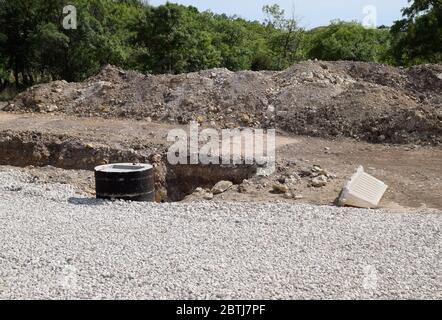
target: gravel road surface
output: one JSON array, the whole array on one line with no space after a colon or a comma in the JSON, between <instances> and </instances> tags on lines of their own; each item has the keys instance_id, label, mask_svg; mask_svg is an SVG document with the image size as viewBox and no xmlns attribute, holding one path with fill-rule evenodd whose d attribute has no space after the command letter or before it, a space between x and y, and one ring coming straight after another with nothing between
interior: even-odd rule
<instances>
[{"instance_id":1,"label":"gravel road surface","mask_svg":"<svg viewBox=\"0 0 442 320\"><path fill-rule=\"evenodd\" d=\"M10 169L0 171L0 299L36 298L41 299L127 299L348 299L423 298L442 299L441 248L442 215L436 212L418 213L390 213L381 211L312 206L308 205L220 203L180 204L149 204L100 201L81 197L70 185L39 184L24 174Z\"/></svg>"}]
</instances>

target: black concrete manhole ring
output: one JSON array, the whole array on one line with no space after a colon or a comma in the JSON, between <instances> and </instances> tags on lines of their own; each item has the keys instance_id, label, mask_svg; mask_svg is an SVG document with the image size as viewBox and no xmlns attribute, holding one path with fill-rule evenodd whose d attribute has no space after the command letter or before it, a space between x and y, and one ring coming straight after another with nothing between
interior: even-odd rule
<instances>
[{"instance_id":1,"label":"black concrete manhole ring","mask_svg":"<svg viewBox=\"0 0 442 320\"><path fill-rule=\"evenodd\" d=\"M129 163L118 163L114 164L101 165L95 168L96 197L100 199L141 201L154 202L155 200L154 171L153 166L149 164Z\"/></svg>"}]
</instances>

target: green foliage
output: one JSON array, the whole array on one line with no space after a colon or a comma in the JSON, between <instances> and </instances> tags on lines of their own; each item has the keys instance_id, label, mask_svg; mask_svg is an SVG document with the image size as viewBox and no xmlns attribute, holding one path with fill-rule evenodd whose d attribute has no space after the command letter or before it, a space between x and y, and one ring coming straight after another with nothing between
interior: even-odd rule
<instances>
[{"instance_id":1,"label":"green foliage","mask_svg":"<svg viewBox=\"0 0 442 320\"><path fill-rule=\"evenodd\" d=\"M416 0L407 8L403 9L404 19L396 22L392 28L391 31L394 38L392 52L396 64L403 65L410 65L424 63L440 63L442 60L442 0Z\"/></svg>"},{"instance_id":2,"label":"green foliage","mask_svg":"<svg viewBox=\"0 0 442 320\"><path fill-rule=\"evenodd\" d=\"M194 7L169 3L155 7L138 0L0 0L0 90L14 81L19 90L36 82L64 79L70 81L80 81L98 72L103 65L110 64L151 73L181 73L216 67L225 67L231 70L281 70L300 60L307 59L371 61L404 64L441 61L441 0L417 0L403 11L405 18L395 24L391 31L387 28L367 29L356 23L334 22L328 26L309 31L301 30L293 12L290 17L277 5L264 6L265 22L247 21L238 17L215 14L210 12L200 12ZM78 29L66 31L63 26L64 15L62 10L68 4L77 8Z\"/></svg>"},{"instance_id":3,"label":"green foliage","mask_svg":"<svg viewBox=\"0 0 442 320\"><path fill-rule=\"evenodd\" d=\"M220 64L221 58L213 44L213 35L204 25L200 23L201 18L196 8L167 3L166 5L157 7L147 7L144 17L140 25L138 35L138 43L145 47L147 52L146 57L147 65L149 66L148 71L156 73L177 73L193 71L217 66Z\"/></svg>"},{"instance_id":4,"label":"green foliage","mask_svg":"<svg viewBox=\"0 0 442 320\"><path fill-rule=\"evenodd\" d=\"M390 38L388 30L384 29L372 29L366 28L355 22L348 22L334 21L330 26L319 28L310 32L308 56L312 58L316 58L322 60L345 60L382 62L388 59L387 54L389 48Z\"/></svg>"},{"instance_id":5,"label":"green foliage","mask_svg":"<svg viewBox=\"0 0 442 320\"><path fill-rule=\"evenodd\" d=\"M287 67L300 58L299 51L301 40L303 37L303 31L299 28L293 12L291 18L285 18L285 11L279 7L280 6L276 4L271 6L267 5L262 8L267 17L265 21L267 37L271 53L276 63L273 67L273 69L282 69Z\"/></svg>"}]
</instances>

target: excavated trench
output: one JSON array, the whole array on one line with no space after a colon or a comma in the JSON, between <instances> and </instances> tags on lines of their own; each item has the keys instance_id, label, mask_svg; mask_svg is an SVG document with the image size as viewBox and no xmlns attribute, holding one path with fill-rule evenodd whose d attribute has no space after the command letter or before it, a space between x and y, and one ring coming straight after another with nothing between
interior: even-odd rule
<instances>
[{"instance_id":1,"label":"excavated trench","mask_svg":"<svg viewBox=\"0 0 442 320\"><path fill-rule=\"evenodd\" d=\"M235 184L239 184L245 179L253 177L257 172L257 165L217 165L213 164L205 165L201 164L191 165L169 165L166 156L166 148L162 146L125 146L117 145L111 146L96 142L88 143L80 139L65 135L54 135L36 132L16 132L8 130L0 133L0 165L8 165L22 167L30 166L41 167L50 165L59 168L71 170L93 170L95 166L107 163L127 162L132 163L151 163L155 170L155 198L157 202L174 202L183 200L186 196L192 194L197 187L210 188L218 182L224 180L231 181Z\"/></svg>"}]
</instances>

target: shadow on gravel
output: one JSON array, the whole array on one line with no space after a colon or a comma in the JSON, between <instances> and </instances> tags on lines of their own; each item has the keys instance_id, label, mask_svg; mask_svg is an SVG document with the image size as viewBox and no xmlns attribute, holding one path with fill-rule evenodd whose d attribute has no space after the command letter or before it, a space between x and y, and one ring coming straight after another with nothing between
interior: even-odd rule
<instances>
[{"instance_id":1,"label":"shadow on gravel","mask_svg":"<svg viewBox=\"0 0 442 320\"><path fill-rule=\"evenodd\" d=\"M79 205L104 205L106 201L94 198L82 198L72 197L68 199L68 203L70 204Z\"/></svg>"}]
</instances>

